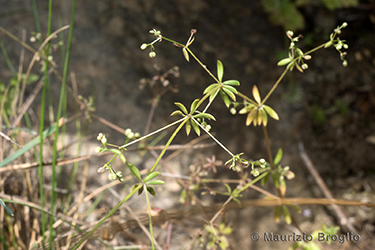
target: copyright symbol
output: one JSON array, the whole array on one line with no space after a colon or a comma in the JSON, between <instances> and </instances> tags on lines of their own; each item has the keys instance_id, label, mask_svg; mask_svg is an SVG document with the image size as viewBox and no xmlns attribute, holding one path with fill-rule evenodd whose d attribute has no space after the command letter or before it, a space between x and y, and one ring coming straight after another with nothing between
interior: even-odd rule
<instances>
[{"instance_id":1,"label":"copyright symbol","mask_svg":"<svg viewBox=\"0 0 375 250\"><path fill-rule=\"evenodd\" d=\"M257 242L260 238L260 237L259 233L256 232L251 234L251 239L255 242Z\"/></svg>"}]
</instances>

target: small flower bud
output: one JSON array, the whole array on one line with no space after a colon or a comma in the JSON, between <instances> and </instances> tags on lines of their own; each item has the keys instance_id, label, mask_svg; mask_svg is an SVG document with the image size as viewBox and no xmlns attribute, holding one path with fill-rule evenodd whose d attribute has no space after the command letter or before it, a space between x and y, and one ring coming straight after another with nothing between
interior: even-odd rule
<instances>
[{"instance_id":1,"label":"small flower bud","mask_svg":"<svg viewBox=\"0 0 375 250\"><path fill-rule=\"evenodd\" d=\"M99 133L97 137L97 140L100 141L101 141L101 140L103 137L104 136L103 133Z\"/></svg>"},{"instance_id":2,"label":"small flower bud","mask_svg":"<svg viewBox=\"0 0 375 250\"><path fill-rule=\"evenodd\" d=\"M345 59L342 64L343 64L344 67L347 67L348 65L348 63Z\"/></svg>"},{"instance_id":3,"label":"small flower bud","mask_svg":"<svg viewBox=\"0 0 375 250\"><path fill-rule=\"evenodd\" d=\"M101 147L96 147L95 150L96 154L97 153L101 152Z\"/></svg>"},{"instance_id":4,"label":"small flower bud","mask_svg":"<svg viewBox=\"0 0 375 250\"><path fill-rule=\"evenodd\" d=\"M141 137L140 135L141 134L137 132L135 133L134 134L134 138L137 139Z\"/></svg>"},{"instance_id":5,"label":"small flower bud","mask_svg":"<svg viewBox=\"0 0 375 250\"><path fill-rule=\"evenodd\" d=\"M131 132L126 136L130 139L134 139L134 134L135 133Z\"/></svg>"},{"instance_id":6,"label":"small flower bud","mask_svg":"<svg viewBox=\"0 0 375 250\"><path fill-rule=\"evenodd\" d=\"M156 53L153 51L152 51L149 53L149 57L152 58L156 57Z\"/></svg>"},{"instance_id":7,"label":"small flower bud","mask_svg":"<svg viewBox=\"0 0 375 250\"><path fill-rule=\"evenodd\" d=\"M106 169L102 167L98 168L97 172L100 174L103 174L104 173Z\"/></svg>"},{"instance_id":8,"label":"small flower bud","mask_svg":"<svg viewBox=\"0 0 375 250\"><path fill-rule=\"evenodd\" d=\"M330 41L326 43L324 47L324 48L328 48L328 47L332 46L333 42L332 44L332 41Z\"/></svg>"},{"instance_id":9,"label":"small flower bud","mask_svg":"<svg viewBox=\"0 0 375 250\"><path fill-rule=\"evenodd\" d=\"M294 34L293 31L289 31L291 30L287 31L288 38L289 37L293 37Z\"/></svg>"},{"instance_id":10,"label":"small flower bud","mask_svg":"<svg viewBox=\"0 0 375 250\"><path fill-rule=\"evenodd\" d=\"M111 180L115 180L116 178L116 174L115 173L111 173L108 175L108 179Z\"/></svg>"},{"instance_id":11,"label":"small flower bud","mask_svg":"<svg viewBox=\"0 0 375 250\"><path fill-rule=\"evenodd\" d=\"M236 113L236 109L235 108L231 108L230 111L232 115L235 115Z\"/></svg>"},{"instance_id":12,"label":"small flower bud","mask_svg":"<svg viewBox=\"0 0 375 250\"><path fill-rule=\"evenodd\" d=\"M125 135L127 136L133 131L129 128L127 128L125 131Z\"/></svg>"},{"instance_id":13,"label":"small flower bud","mask_svg":"<svg viewBox=\"0 0 375 250\"><path fill-rule=\"evenodd\" d=\"M260 164L264 165L266 162L264 158L261 158L259 161Z\"/></svg>"},{"instance_id":14,"label":"small flower bud","mask_svg":"<svg viewBox=\"0 0 375 250\"><path fill-rule=\"evenodd\" d=\"M348 49L348 45L346 44L343 45L344 49Z\"/></svg>"},{"instance_id":15,"label":"small flower bud","mask_svg":"<svg viewBox=\"0 0 375 250\"><path fill-rule=\"evenodd\" d=\"M335 46L337 50L340 50L342 47L342 45L340 44L338 44Z\"/></svg>"},{"instance_id":16,"label":"small flower bud","mask_svg":"<svg viewBox=\"0 0 375 250\"><path fill-rule=\"evenodd\" d=\"M30 42L32 42L32 43L36 41L36 39L33 35L31 38L30 36Z\"/></svg>"},{"instance_id":17,"label":"small flower bud","mask_svg":"<svg viewBox=\"0 0 375 250\"><path fill-rule=\"evenodd\" d=\"M107 139L104 135L101 139L101 143L104 145L106 145L107 141Z\"/></svg>"},{"instance_id":18,"label":"small flower bud","mask_svg":"<svg viewBox=\"0 0 375 250\"><path fill-rule=\"evenodd\" d=\"M348 23L347 25L347 22L344 22L341 27L343 28L347 27Z\"/></svg>"},{"instance_id":19,"label":"small flower bud","mask_svg":"<svg viewBox=\"0 0 375 250\"><path fill-rule=\"evenodd\" d=\"M311 55L305 55L304 58L306 60L310 60L312 58Z\"/></svg>"},{"instance_id":20,"label":"small flower bud","mask_svg":"<svg viewBox=\"0 0 375 250\"><path fill-rule=\"evenodd\" d=\"M301 66L303 70L305 70L309 67L308 66L307 64L302 64L302 66Z\"/></svg>"},{"instance_id":21,"label":"small flower bud","mask_svg":"<svg viewBox=\"0 0 375 250\"><path fill-rule=\"evenodd\" d=\"M211 130L211 126L209 125L207 125L206 128L207 131L210 131Z\"/></svg>"},{"instance_id":22,"label":"small flower bud","mask_svg":"<svg viewBox=\"0 0 375 250\"><path fill-rule=\"evenodd\" d=\"M50 54L47 58L47 59L50 63L53 59L53 56L51 55Z\"/></svg>"},{"instance_id":23,"label":"small flower bud","mask_svg":"<svg viewBox=\"0 0 375 250\"><path fill-rule=\"evenodd\" d=\"M143 43L140 48L142 49L140 50L145 50L146 49L148 45L144 43Z\"/></svg>"}]
</instances>

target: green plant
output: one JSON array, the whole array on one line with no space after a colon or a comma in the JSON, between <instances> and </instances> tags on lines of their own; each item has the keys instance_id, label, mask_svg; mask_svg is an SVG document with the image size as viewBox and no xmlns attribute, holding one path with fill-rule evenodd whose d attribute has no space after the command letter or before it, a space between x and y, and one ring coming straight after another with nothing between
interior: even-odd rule
<instances>
[{"instance_id":1,"label":"green plant","mask_svg":"<svg viewBox=\"0 0 375 250\"><path fill-rule=\"evenodd\" d=\"M156 57L156 42L169 41L182 50L183 57L189 62L193 59L211 76L213 81L209 83L201 95L188 104L176 102L177 110L170 114L179 119L149 134L153 112L164 93L169 90L166 78L169 74L178 75L178 68L174 67L147 82L151 88L153 95L151 110L144 135L128 129L124 130L93 114L93 97L83 98L67 86L67 76L73 30L75 1L72 2L71 22L67 48L63 48L64 63L59 102L56 119L50 114L51 127L44 129L45 106L53 110L51 103L44 103L47 98L51 99L48 86L48 77L55 69L52 54L54 45L49 41L66 26L51 34L52 1L49 2L49 14L47 39L43 41L43 36L40 30L37 10L32 0L34 14L37 28L31 39L34 44L39 41L41 48L33 52L35 59L30 65L39 59L44 76L39 136L22 143L23 147L7 157L0 163L0 168L11 170L13 166L7 166L27 153L33 153L38 171L40 206L7 196L0 203L11 215L11 210L5 206L4 202L17 204L41 211L41 235L40 248L52 249L55 242L61 245L57 236L64 230L59 225L65 220L55 211L64 211L64 215L71 216L78 209L81 199L69 210L72 198L71 194L57 198L56 189L60 174L57 167L69 163L76 163L69 175L68 191L74 190L75 180L82 178L80 197L84 194L88 163L83 171L77 174L77 161L94 157L93 155L70 158L64 158L63 152L59 152L57 144L64 132L62 125L69 121L76 120L78 138L85 138L88 123L95 119L124 134L124 143L120 145L111 144L104 134L99 133L97 139L101 144L96 153L111 155L110 159L102 166L97 169L99 174L108 173L108 179L115 181L100 188L102 191L118 183L131 184L131 189L119 202L105 213L93 227L83 229L75 224L78 220L67 224L73 228L75 236L70 233L65 247L69 249L79 249L89 237L100 238L102 229L110 234L101 237L108 240L117 232L135 225L134 220L121 223L111 221L106 225L108 219L112 219L118 209L129 201L136 194L143 195L147 205L147 218L141 217L140 224L149 225L151 248L158 248L153 229L155 225L168 223L170 229L173 219L180 219L179 215L203 213L194 206L190 210L168 214L152 209L149 194L157 197L158 191L156 187L164 185L163 172L160 167L176 154L174 153L165 158L166 152L172 148L183 149L195 144L195 140L185 146L171 144L182 130L189 136L197 135L199 140L205 137L211 138L227 155L225 164L214 156L198 162L190 167L188 176L176 177L181 187L180 196L180 203L197 204L209 212L215 212L213 217L208 217L206 224L202 227L206 240L194 238L209 249L221 248L226 249L230 247L230 236L236 228L223 220L218 225L216 221L224 210L237 208L241 206L274 206L274 220L280 222L283 215L285 223L292 224L293 220L290 210L300 211L298 204L336 204L340 202L345 205L370 205L365 203L353 203L342 201L323 200L298 198L292 199L285 198L287 190L287 180L292 179L294 174L289 167L282 165L283 150L272 152L267 129L270 119L280 120L277 109L272 108L267 102L286 74L296 68L302 72L308 68L306 61L311 59L311 53L318 49L333 46L338 50L346 67L345 54L342 50L347 48L345 42L336 37L346 25L339 26L331 36L328 42L308 52L304 52L296 45L300 37L294 37L293 32L288 31L287 36L290 40L289 54L279 62L279 66L286 66L285 70L266 95L262 96L257 86L253 86L251 96L240 92L240 81L231 79L225 80L223 63L217 59L216 74L209 70L191 50L197 30L192 30L186 44L180 43L163 36L161 32L154 29L149 32L157 37L152 43L140 45L143 50L150 48L149 58ZM218 98L232 114L246 115L245 122L246 126L262 127L268 156L257 160L251 160L242 152L233 152L214 135L216 121L221 122L211 112L210 108ZM12 110L12 103L18 95L17 90L20 86L10 83L7 88L2 87L4 95L2 101L3 118L20 113L19 109ZM0 231L4 249L22 247L22 243L13 231L17 230L10 219L6 218L9 233ZM135 149L141 157L147 151L157 154L151 167L141 170L128 154ZM218 206L204 207L196 194L198 190L205 194L225 196L226 201ZM70 91L80 109L73 117L65 120L60 118L66 116L67 91ZM208 174L218 172L219 167L225 171L229 169L239 175L237 179L210 179ZM265 195L267 199L244 202L241 197L250 188ZM51 159L48 163L43 155L43 142L54 133ZM152 137L174 127L174 130L164 145L158 147L154 144L160 139ZM47 165L52 165L51 192L45 191L46 183L43 168ZM84 199L89 200L101 193L85 214L89 216L105 193L95 192ZM277 194L253 185L260 182L263 186L269 182L276 188ZM17 78L26 83L34 76L18 73ZM85 119L85 125L81 131L80 115ZM213 188L210 184L219 182L224 185ZM336 107L341 111L345 107L337 102ZM121 169L113 163L119 158ZM80 140L77 152L79 154L82 143ZM162 150L159 154L154 153L155 148ZM39 151L31 152L39 144ZM38 244L34 243L30 248L35 249ZM130 147L139 143L139 148ZM169 239L164 245L169 248ZM50 202L52 207L45 210ZM101 242L110 248L109 243ZM27 49L26 44L19 41ZM156 79L160 80L160 84L156 83ZM57 45L63 45L61 40ZM73 240L69 243L71 235Z\"/></svg>"},{"instance_id":2,"label":"green plant","mask_svg":"<svg viewBox=\"0 0 375 250\"><path fill-rule=\"evenodd\" d=\"M202 131L209 136L228 153L230 158L224 165L229 165L230 169L240 172L251 164L251 173L255 178L249 183L233 189L227 185L228 192L221 194L229 196L223 207L232 200L240 203L241 193L260 180L264 185L271 176L280 198L284 198L286 191L286 184L284 177L288 179L294 178L294 174L290 171L289 167L283 167L279 164L282 158L282 150L280 149L273 160L267 130L268 116L278 121L279 117L274 109L265 104L287 72L297 68L301 73L308 68L305 61L311 59L311 53L321 48L327 48L333 45L339 52L344 65L347 65L342 48L348 48L345 43L336 37L347 24L345 23L337 28L331 36L329 41L316 48L305 53L296 45L301 36L295 37L292 31L288 31L287 35L290 40L289 55L278 63L279 66L287 65L285 70L262 101L258 89L255 85L252 92L254 100L242 93L237 88L241 84L236 80L223 81L224 73L224 68L221 61L217 60L217 72L216 76L200 61L190 48L197 30L192 30L189 38L185 45L163 36L160 31L154 29L149 32L157 37L153 42L141 44L142 51L150 47L149 58L156 57L155 46L156 42L167 41L182 49L182 54L188 62L192 56L212 78L215 82L205 89L201 98L192 102L189 110L181 103L175 103L179 110L174 111L170 116L183 116L180 119L162 128L143 136L129 137L129 132L126 134L127 138L125 144L120 146L112 145L113 149L108 149L108 143L106 138L103 134L99 134L98 139L102 144L99 152L109 151L113 153L113 157L98 171L110 170L110 179L118 178L122 182L122 173L113 169L112 164L118 156L140 183L133 184L132 190L138 190L139 194L145 191L149 212L151 214L147 192L155 196L155 190L148 185L163 184L161 180L154 180L159 174L155 170L170 144L184 126L188 136L192 128L199 137ZM213 115L206 112L219 94L227 108L233 107L235 109L242 105L239 114L247 114L246 125L262 126L266 142L269 162L263 159L252 161L241 157L242 153L234 154L210 133L211 126L207 122L216 121ZM155 162L143 179L137 167L127 161L123 154L129 146L175 125L178 125L161 152ZM210 221L210 226L205 226L211 237L208 247L221 239L221 249L227 248L225 236L219 236L220 232L224 234L231 233L223 227L219 230L215 229L213 223L218 214ZM297 206L291 204L275 207L275 220L279 221L282 214L288 224L293 223L289 211L289 207L299 211ZM193 169L195 181L193 190L197 190L203 181L204 173L207 168L203 167ZM186 201L189 190L185 188L181 194L181 198ZM152 232L152 220L150 214L150 232ZM242 98L244 102L238 102L237 97ZM154 244L152 239L152 247L154 250Z\"/></svg>"}]
</instances>

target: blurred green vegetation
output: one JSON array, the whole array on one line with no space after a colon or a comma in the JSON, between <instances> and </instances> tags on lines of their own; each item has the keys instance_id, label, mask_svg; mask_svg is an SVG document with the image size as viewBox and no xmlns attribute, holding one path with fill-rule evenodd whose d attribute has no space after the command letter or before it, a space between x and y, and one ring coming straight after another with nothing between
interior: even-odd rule
<instances>
[{"instance_id":1,"label":"blurred green vegetation","mask_svg":"<svg viewBox=\"0 0 375 250\"><path fill-rule=\"evenodd\" d=\"M320 1L312 0L295 0L297 1L289 0L262 0L262 3L266 12L268 13L271 22L277 25L281 25L286 30L294 30L303 29L305 26L305 22L304 17L298 8L301 8L310 5L316 4L317 2L321 4L327 8L327 9L332 10L343 8L350 7L358 5L359 0L318 0Z\"/></svg>"}]
</instances>

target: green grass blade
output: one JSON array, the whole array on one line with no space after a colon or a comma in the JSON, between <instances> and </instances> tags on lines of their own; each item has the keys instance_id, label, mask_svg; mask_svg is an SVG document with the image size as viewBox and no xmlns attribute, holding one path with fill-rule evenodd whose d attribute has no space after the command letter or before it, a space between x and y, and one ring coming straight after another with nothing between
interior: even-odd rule
<instances>
[{"instance_id":1,"label":"green grass blade","mask_svg":"<svg viewBox=\"0 0 375 250\"><path fill-rule=\"evenodd\" d=\"M28 143L22 148L18 150L13 154L6 158L1 162L0 163L0 168L3 167L12 162L30 150L35 146L39 144L39 137L36 137ZM55 132L56 128L56 123L49 128L44 131L43 132L41 137L44 139L48 136Z\"/></svg>"}]
</instances>

